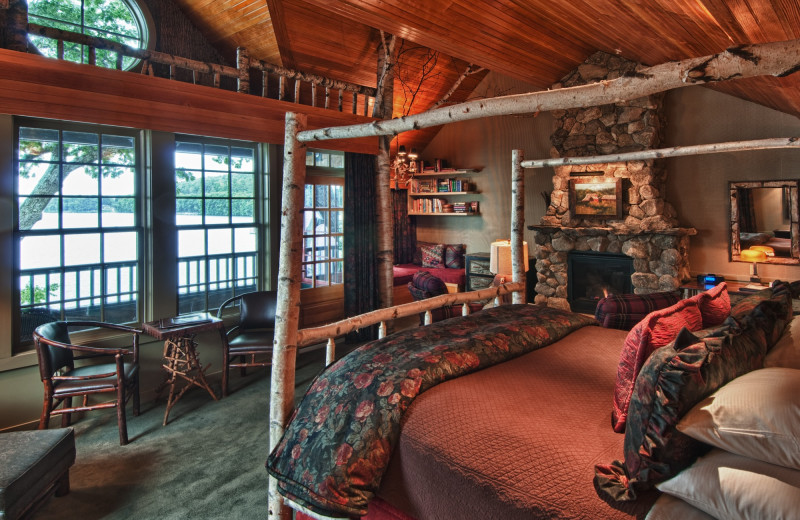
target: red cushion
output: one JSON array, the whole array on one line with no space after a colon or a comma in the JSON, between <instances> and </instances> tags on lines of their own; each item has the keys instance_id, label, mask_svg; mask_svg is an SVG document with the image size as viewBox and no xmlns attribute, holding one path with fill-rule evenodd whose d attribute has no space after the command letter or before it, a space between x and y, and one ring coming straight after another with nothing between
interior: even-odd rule
<instances>
[{"instance_id":1,"label":"red cushion","mask_svg":"<svg viewBox=\"0 0 800 520\"><path fill-rule=\"evenodd\" d=\"M701 330L703 322L702 316L695 300L685 299L667 308L651 312L628 333L621 354L617 376L612 413L612 422L615 432L622 433L625 429L628 407L636 379L641 368L652 352L672 342L684 326L691 331Z\"/></svg>"},{"instance_id":2,"label":"red cushion","mask_svg":"<svg viewBox=\"0 0 800 520\"><path fill-rule=\"evenodd\" d=\"M690 298L696 301L702 316L703 324L703 328L714 327L723 323L726 318L731 314L731 304L726 282L722 282L710 290L708 290Z\"/></svg>"}]
</instances>

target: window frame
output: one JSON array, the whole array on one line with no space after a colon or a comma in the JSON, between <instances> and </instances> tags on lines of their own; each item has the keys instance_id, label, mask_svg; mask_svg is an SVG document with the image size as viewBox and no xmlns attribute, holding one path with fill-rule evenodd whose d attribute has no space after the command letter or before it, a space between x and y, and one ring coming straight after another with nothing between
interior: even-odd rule
<instances>
[{"instance_id":1,"label":"window frame","mask_svg":"<svg viewBox=\"0 0 800 520\"><path fill-rule=\"evenodd\" d=\"M59 235L61 244L64 236L100 234L100 262L73 266L65 265L63 252L58 266L36 270L64 273L79 270L100 270L102 287L106 284L105 273L106 266L116 263L103 261L103 235L116 232L136 233L136 259L133 267L135 279L135 312L138 320L118 322L127 325L137 324L145 314L145 284L147 277L147 268L144 251L146 230L144 225L145 207L145 158L142 131L104 125L75 123L55 120L18 117L13 119L12 149L11 212L12 249L11 312L12 331L10 353L12 357L24 355L33 352L33 344L21 341L22 304L20 300L20 283L22 275L21 246L23 238L42 235ZM98 200L97 216L98 220L95 227L70 228L61 226L51 229L23 231L19 229L19 173L20 163L18 154L20 130L24 127L58 130L61 144L64 132L90 133L98 136L98 147L102 147L102 136L108 134L133 138L134 142L134 178L133 195L124 198L133 198L134 212L134 225L122 226L104 226L102 201L104 197L99 187L103 180L98 179L98 192L95 196ZM105 322L105 311L114 302L107 302L108 296L105 291L101 295L88 298L100 302L100 316L90 316L86 318ZM66 319L64 308L66 297L62 289L60 304L59 319ZM60 179L59 192L52 197L60 203L65 196L60 192L63 185ZM96 336L90 331L85 333L76 333L76 337L92 337ZM102 155L98 159L98 176L103 167ZM57 164L65 164L62 148Z\"/></svg>"},{"instance_id":2,"label":"window frame","mask_svg":"<svg viewBox=\"0 0 800 520\"><path fill-rule=\"evenodd\" d=\"M329 205L322 207L316 206L316 189L312 188L314 193L313 207L306 207L304 196L303 218L305 222L305 214L310 211L327 213L328 217L323 221L328 222L328 232L323 234L317 234L316 224L311 234L307 234L304 228L302 237L304 252L301 265L301 278L304 284L306 279L305 274L307 267L313 265L314 276L310 287L301 287L301 291L326 288L343 287L344 283L344 195L344 177L337 175L311 175L306 177L305 186L340 186L342 190L342 208L334 208ZM331 213L340 212L342 219L341 231L337 233L330 232ZM333 247L329 239L334 237L340 237L342 244L342 256L334 258L329 254ZM326 258L316 260L317 239L325 237ZM317 265L326 265L325 272L327 274L327 283L317 286ZM315 252L314 259L310 261L306 260L305 245L307 240L312 240L314 244L313 248ZM341 282L331 282L333 263L339 263L341 267ZM330 192L327 199L330 200Z\"/></svg>"},{"instance_id":3,"label":"window frame","mask_svg":"<svg viewBox=\"0 0 800 520\"><path fill-rule=\"evenodd\" d=\"M156 34L154 21L146 4L140 0L116 0L126 5L131 13L139 30L139 44L136 48L144 50L151 50L155 49ZM100 32L104 33L101 38L110 39L104 35L112 32L85 26L85 0L81 0L81 21L79 26L72 22L29 12L29 22L56 28L59 24L71 26L73 32L94 36L91 32ZM132 60L130 64L122 67L122 70L131 71L141 66L142 60L137 58L127 57ZM85 46L81 45L81 63L86 64ZM120 33L112 33L122 38L132 39ZM36 43L28 36L29 44L36 47ZM42 36L34 35L39 37L46 38Z\"/></svg>"},{"instance_id":4,"label":"window frame","mask_svg":"<svg viewBox=\"0 0 800 520\"><path fill-rule=\"evenodd\" d=\"M263 288L268 278L265 274L266 235L264 229L266 225L267 175L267 163L263 148L259 143L245 141L198 136L176 135L174 150L177 155L178 143L186 143L203 146L217 146L231 148L235 147L253 149L253 222L233 223L234 215L229 211L228 222L215 224L205 222L207 200L228 200L228 210L232 209L233 201L243 199L233 196L233 176L236 174L229 163L228 170L228 197L207 197L205 191L205 182L201 181L201 193L198 197L178 196L177 189L177 164L175 164L173 174L176 185L175 196L176 204L175 217L175 243L180 244L179 236L181 231L204 231L204 255L196 255L188 258L196 259L205 258L205 276L203 281L197 280L193 285L205 286L205 291L195 291L203 294L204 308L183 310L184 313L201 311L212 312L220 305L209 308L209 294L212 290L210 286L216 284L231 284L221 290L231 290L229 296L220 300L220 304L229 297ZM177 225L178 199L200 198L202 207L200 224ZM209 254L209 230L231 229L231 253ZM214 261L232 257L230 279L212 283L209 276L213 257ZM255 251L236 252L236 229L253 228L255 236ZM181 259L180 252L176 251L176 302L175 313L181 314ZM252 264L253 272L243 277L236 277L238 267L237 257L252 256ZM238 281L252 279L252 284L241 285ZM202 172L210 171L217 172L224 171L218 169L208 170L202 166Z\"/></svg>"}]
</instances>

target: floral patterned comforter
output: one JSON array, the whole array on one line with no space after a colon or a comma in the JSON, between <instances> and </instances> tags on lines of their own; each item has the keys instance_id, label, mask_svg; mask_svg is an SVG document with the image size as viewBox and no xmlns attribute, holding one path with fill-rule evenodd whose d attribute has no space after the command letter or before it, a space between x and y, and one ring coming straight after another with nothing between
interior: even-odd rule
<instances>
[{"instance_id":1,"label":"floral patterned comforter","mask_svg":"<svg viewBox=\"0 0 800 520\"><path fill-rule=\"evenodd\" d=\"M317 513L328 516L360 516L366 514L368 502L376 493L400 432L400 422L404 412L416 396L437 384L516 357L554 342L582 326L597 324L592 317L537 305L507 305L484 310L471 316L453 318L424 327L401 332L366 344L336 362L317 377L296 409L280 442L267 460L267 470L277 479L280 492L289 499Z\"/></svg>"}]
</instances>

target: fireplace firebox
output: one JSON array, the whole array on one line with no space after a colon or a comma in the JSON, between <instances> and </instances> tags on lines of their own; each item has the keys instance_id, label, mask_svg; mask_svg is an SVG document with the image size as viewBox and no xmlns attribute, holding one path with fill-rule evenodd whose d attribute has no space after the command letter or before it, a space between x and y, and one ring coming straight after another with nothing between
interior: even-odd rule
<instances>
[{"instance_id":1,"label":"fireplace firebox","mask_svg":"<svg viewBox=\"0 0 800 520\"><path fill-rule=\"evenodd\" d=\"M632 292L631 276L634 272L633 259L623 254L605 253L586 251L570 251L567 258L568 266L568 299L572 311L593 314L600 299L611 294L626 294Z\"/></svg>"}]
</instances>

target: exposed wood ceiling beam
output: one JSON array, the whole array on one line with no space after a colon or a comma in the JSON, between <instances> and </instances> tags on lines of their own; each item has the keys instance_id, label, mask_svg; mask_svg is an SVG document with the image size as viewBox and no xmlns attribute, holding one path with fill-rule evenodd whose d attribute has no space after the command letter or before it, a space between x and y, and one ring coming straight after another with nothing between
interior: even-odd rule
<instances>
[{"instance_id":1,"label":"exposed wood ceiling beam","mask_svg":"<svg viewBox=\"0 0 800 520\"><path fill-rule=\"evenodd\" d=\"M297 64L294 57L286 25L286 21L282 4L282 0L266 0L272 23L272 27L279 50L282 64L285 68L293 69L297 69Z\"/></svg>"}]
</instances>

